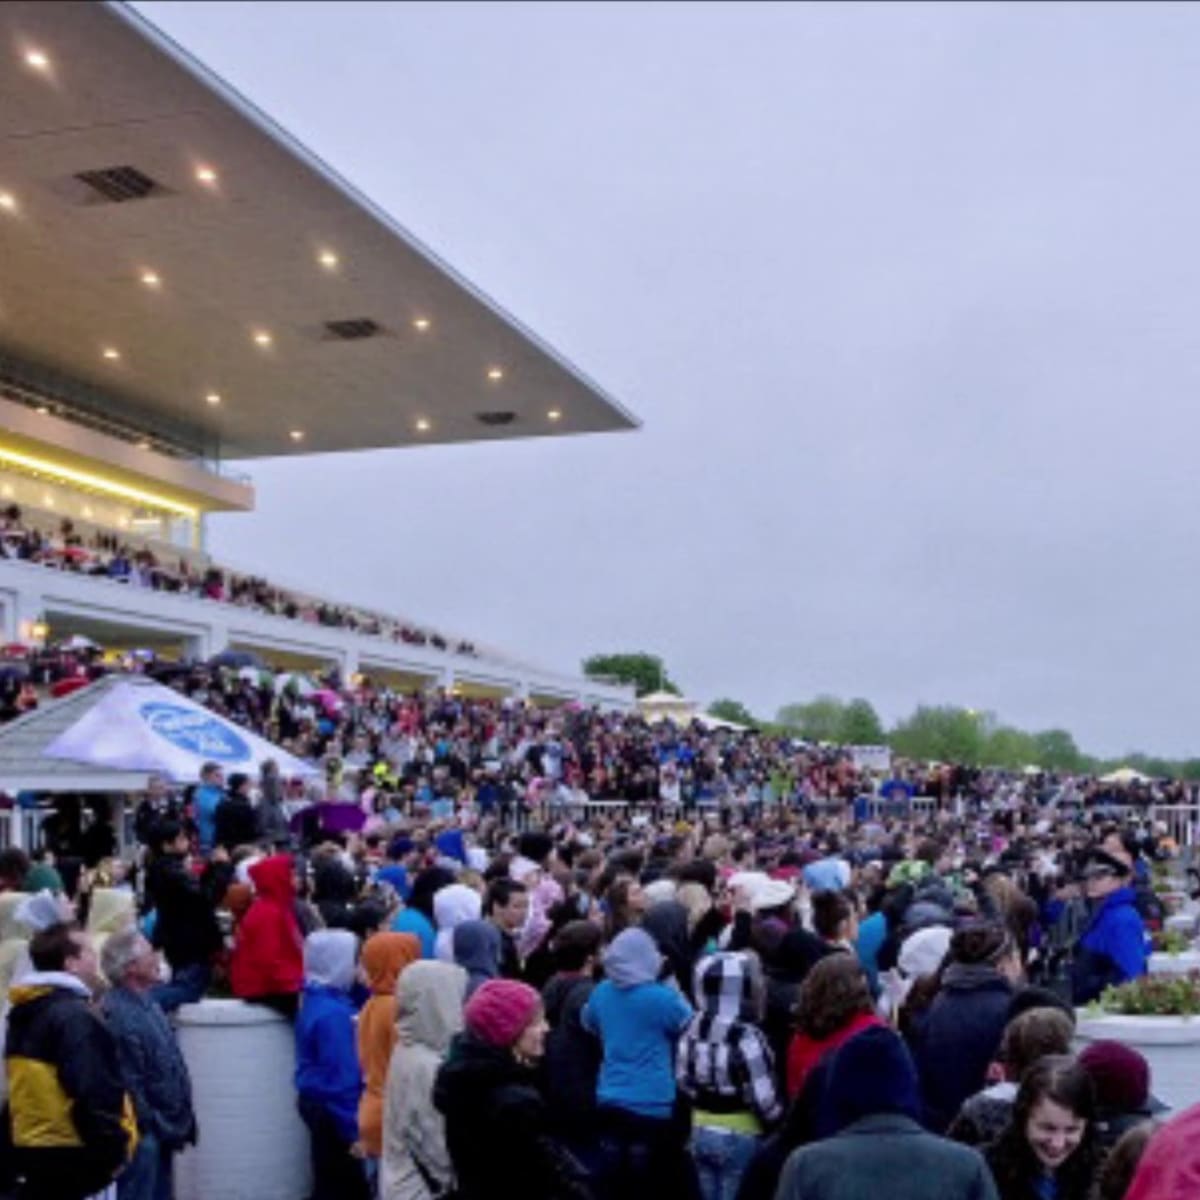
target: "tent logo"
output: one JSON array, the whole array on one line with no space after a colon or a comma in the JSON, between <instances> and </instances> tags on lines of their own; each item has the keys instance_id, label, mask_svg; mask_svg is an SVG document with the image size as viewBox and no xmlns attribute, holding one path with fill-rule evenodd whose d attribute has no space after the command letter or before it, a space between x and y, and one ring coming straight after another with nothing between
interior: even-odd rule
<instances>
[{"instance_id":1,"label":"tent logo","mask_svg":"<svg viewBox=\"0 0 1200 1200\"><path fill-rule=\"evenodd\" d=\"M138 711L143 719L154 732L174 746L203 758L230 763L243 762L251 757L250 747L244 739L217 719L203 712L168 703L155 702L142 705Z\"/></svg>"}]
</instances>

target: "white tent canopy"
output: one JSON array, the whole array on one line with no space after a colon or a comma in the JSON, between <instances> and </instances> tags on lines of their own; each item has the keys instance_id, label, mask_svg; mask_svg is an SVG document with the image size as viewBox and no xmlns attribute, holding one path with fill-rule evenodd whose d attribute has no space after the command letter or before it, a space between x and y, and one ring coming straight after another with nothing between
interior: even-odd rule
<instances>
[{"instance_id":1,"label":"white tent canopy","mask_svg":"<svg viewBox=\"0 0 1200 1200\"><path fill-rule=\"evenodd\" d=\"M1149 777L1132 768L1126 766L1117 769L1104 776L1100 777L1099 782L1108 784L1129 785L1127 784L1150 782Z\"/></svg>"},{"instance_id":2,"label":"white tent canopy","mask_svg":"<svg viewBox=\"0 0 1200 1200\"><path fill-rule=\"evenodd\" d=\"M137 676L105 683L75 695L80 698L96 694L81 716L43 750L46 758L125 772L160 773L176 783L196 782L203 763L214 761L229 771L256 775L264 760L275 759L283 776L314 776L319 770L165 686Z\"/></svg>"}]
</instances>

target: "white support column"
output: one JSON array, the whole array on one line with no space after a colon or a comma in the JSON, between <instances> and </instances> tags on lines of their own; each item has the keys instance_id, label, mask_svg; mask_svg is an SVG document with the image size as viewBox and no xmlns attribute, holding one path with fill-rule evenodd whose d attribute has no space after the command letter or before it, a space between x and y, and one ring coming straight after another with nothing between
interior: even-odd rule
<instances>
[{"instance_id":1,"label":"white support column","mask_svg":"<svg viewBox=\"0 0 1200 1200\"><path fill-rule=\"evenodd\" d=\"M44 597L40 592L22 589L14 594L14 602L11 606L11 611L5 610L5 632L8 642L32 641L32 628L36 622L44 619Z\"/></svg>"}]
</instances>

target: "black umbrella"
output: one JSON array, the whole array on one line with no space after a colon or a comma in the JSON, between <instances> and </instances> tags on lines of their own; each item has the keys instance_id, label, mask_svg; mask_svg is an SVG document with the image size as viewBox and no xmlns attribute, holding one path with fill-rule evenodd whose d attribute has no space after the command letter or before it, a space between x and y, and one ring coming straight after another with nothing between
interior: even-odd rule
<instances>
[{"instance_id":1,"label":"black umbrella","mask_svg":"<svg viewBox=\"0 0 1200 1200\"><path fill-rule=\"evenodd\" d=\"M240 650L226 650L209 659L208 665L212 667L223 667L233 669L252 668L260 670L266 670L267 666L264 660L255 652Z\"/></svg>"}]
</instances>

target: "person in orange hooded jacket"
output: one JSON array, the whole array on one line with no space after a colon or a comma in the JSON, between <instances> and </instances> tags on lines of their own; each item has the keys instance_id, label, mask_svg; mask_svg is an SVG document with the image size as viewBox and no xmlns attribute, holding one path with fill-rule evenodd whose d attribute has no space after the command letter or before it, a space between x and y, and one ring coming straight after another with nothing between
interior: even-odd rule
<instances>
[{"instance_id":1,"label":"person in orange hooded jacket","mask_svg":"<svg viewBox=\"0 0 1200 1200\"><path fill-rule=\"evenodd\" d=\"M413 933L376 933L366 941L359 961L372 994L362 1009L358 1021L358 1051L365 1084L359 1107L359 1138L367 1158L378 1158L382 1153L383 1102L391 1056L397 1040L397 1003L395 993L397 980L405 968L421 958L421 942Z\"/></svg>"},{"instance_id":2,"label":"person in orange hooded jacket","mask_svg":"<svg viewBox=\"0 0 1200 1200\"><path fill-rule=\"evenodd\" d=\"M249 875L255 890L255 896L240 923L230 961L230 984L234 995L245 1000L266 1004L294 1018L303 981L303 938L295 910L296 891L290 855L282 854L265 858L250 868Z\"/></svg>"}]
</instances>

